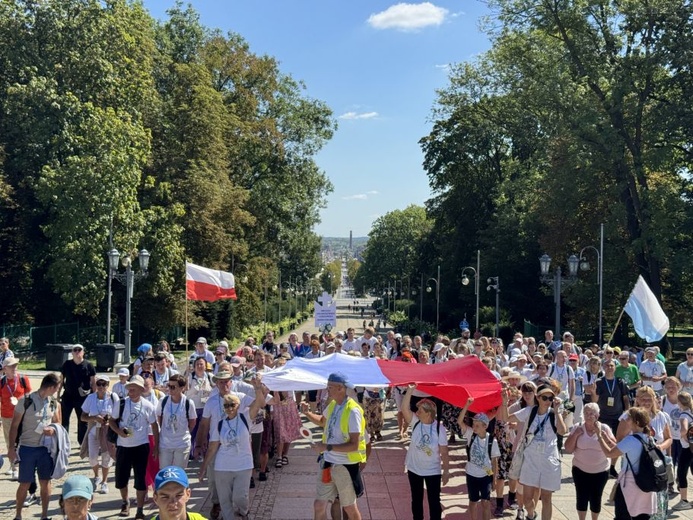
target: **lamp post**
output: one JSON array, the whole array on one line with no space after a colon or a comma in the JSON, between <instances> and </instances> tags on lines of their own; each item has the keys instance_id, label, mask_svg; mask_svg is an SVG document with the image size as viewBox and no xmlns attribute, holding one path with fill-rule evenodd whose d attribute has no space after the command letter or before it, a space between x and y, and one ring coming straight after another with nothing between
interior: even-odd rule
<instances>
[{"instance_id":1,"label":"lamp post","mask_svg":"<svg viewBox=\"0 0 693 520\"><path fill-rule=\"evenodd\" d=\"M582 249L579 254L579 264L580 270L585 271L590 270L590 265L583 253L588 249L592 249L596 253L598 265L597 274L597 281L599 289L599 314L598 337L598 343L601 347L603 343L603 258L604 236L604 225L603 222L600 226L600 250L593 246L587 246Z\"/></svg>"},{"instance_id":2,"label":"lamp post","mask_svg":"<svg viewBox=\"0 0 693 520\"><path fill-rule=\"evenodd\" d=\"M439 314L440 292L440 266L438 266L437 271L437 278L428 278L427 282L436 282L436 330L438 333L439 327ZM428 284L426 291L430 293L433 289Z\"/></svg>"},{"instance_id":3,"label":"lamp post","mask_svg":"<svg viewBox=\"0 0 693 520\"><path fill-rule=\"evenodd\" d=\"M148 275L148 266L150 258L150 254L145 248L138 252L138 259L140 267L140 271L136 273L132 271L132 259L129 254L123 257L122 264L125 268L125 273L118 273L120 253L115 247L108 252L109 270L109 281L114 278L126 286L126 319L124 335L125 345L125 350L124 363L130 364L131 338L132 334L131 325L131 300L133 295L134 283ZM110 325L106 330L110 336ZM110 307L108 319L110 324Z\"/></svg>"},{"instance_id":4,"label":"lamp post","mask_svg":"<svg viewBox=\"0 0 693 520\"><path fill-rule=\"evenodd\" d=\"M579 261L577 256L573 253L567 260L569 268L568 276L564 277L560 266L556 267L553 275L550 274L551 258L545 253L540 259L540 278L543 283L553 287L554 291L555 315L555 335L560 338L560 318L561 296L562 287L573 285L577 280L577 273Z\"/></svg>"},{"instance_id":5,"label":"lamp post","mask_svg":"<svg viewBox=\"0 0 693 520\"><path fill-rule=\"evenodd\" d=\"M478 249L477 254L477 265L476 269L469 266L464 268L463 271L462 284L466 287L469 283L469 277L465 273L465 271L469 270L473 272L475 283L476 307L476 326L475 331L479 331L479 296L480 258L480 252Z\"/></svg>"},{"instance_id":6,"label":"lamp post","mask_svg":"<svg viewBox=\"0 0 693 520\"><path fill-rule=\"evenodd\" d=\"M495 290L496 295L495 302L495 332L494 334L496 338L499 337L499 298L500 290L499 277L498 276L494 277L490 277L486 280L489 285L487 287L487 291Z\"/></svg>"}]
</instances>

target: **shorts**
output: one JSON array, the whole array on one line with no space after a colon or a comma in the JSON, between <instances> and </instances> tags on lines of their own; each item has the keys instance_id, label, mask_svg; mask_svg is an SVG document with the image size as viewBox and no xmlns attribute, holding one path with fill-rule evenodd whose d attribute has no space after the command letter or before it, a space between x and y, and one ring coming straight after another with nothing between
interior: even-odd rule
<instances>
[{"instance_id":1,"label":"shorts","mask_svg":"<svg viewBox=\"0 0 693 520\"><path fill-rule=\"evenodd\" d=\"M326 483L322 482L322 470L318 471L316 498L317 500L326 502L335 500L338 496L342 507L347 507L356 503L357 499L352 479L348 469L343 465L339 464L335 464L330 467L331 473L331 483Z\"/></svg>"},{"instance_id":2,"label":"shorts","mask_svg":"<svg viewBox=\"0 0 693 520\"><path fill-rule=\"evenodd\" d=\"M469 499L470 502L477 502L480 500L490 500L493 476L489 475L482 477L475 477L468 475L466 476Z\"/></svg>"},{"instance_id":3,"label":"shorts","mask_svg":"<svg viewBox=\"0 0 693 520\"><path fill-rule=\"evenodd\" d=\"M20 460L19 467L18 481L23 484L34 482L34 474L38 473L38 479L44 481L51 480L54 468L54 464L47 448L43 446L36 447L24 446L20 446L18 454Z\"/></svg>"},{"instance_id":4,"label":"shorts","mask_svg":"<svg viewBox=\"0 0 693 520\"><path fill-rule=\"evenodd\" d=\"M524 486L536 487L548 491L559 491L561 484L561 464L559 459L557 450L549 456L542 450L538 451L532 449L532 443L525 449L524 458L520 472L519 482Z\"/></svg>"},{"instance_id":5,"label":"shorts","mask_svg":"<svg viewBox=\"0 0 693 520\"><path fill-rule=\"evenodd\" d=\"M127 488L131 470L134 472L134 488L138 491L147 491L146 478L147 465L149 457L149 443L133 447L128 447L118 446L116 452L115 475L115 488L120 489Z\"/></svg>"}]
</instances>

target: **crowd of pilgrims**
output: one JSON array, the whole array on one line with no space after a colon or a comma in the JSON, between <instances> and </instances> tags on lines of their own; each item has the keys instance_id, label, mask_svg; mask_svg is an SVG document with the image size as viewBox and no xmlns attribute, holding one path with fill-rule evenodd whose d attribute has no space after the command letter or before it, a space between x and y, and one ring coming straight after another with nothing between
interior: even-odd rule
<instances>
[{"instance_id":1,"label":"crowd of pilgrims","mask_svg":"<svg viewBox=\"0 0 693 520\"><path fill-rule=\"evenodd\" d=\"M233 353L224 340L210 350L205 338L199 338L184 367L178 366L166 342L142 345L132 366L118 370L118 381L112 385L108 376L95 375L95 390L86 397L81 408L81 449L94 471L94 490L108 494L108 478L115 456L103 426L124 413L118 402L129 396L133 387L154 411L148 428L149 452L144 480L150 490L159 468L172 465L186 468L192 459L200 462L199 477L210 479L214 520L248 512L248 489L265 480L272 460L275 470L289 464L289 445L300 437L301 421L298 404L303 400L318 413L326 407L327 392L267 392L257 375L282 366L294 357L314 358L332 354L386 359L419 364L443 363L460 356L476 356L500 381L502 405L475 415L469 411L473 398L461 409L420 392L414 385L388 388L349 388L349 395L362 405L368 446L383 440L385 407L397 407L397 439L409 442L407 461L414 519L423 518L423 490L425 482L431 519L441 518L440 494L449 477L448 444L459 442L467 447L466 473L472 518L502 517L509 508L518 519L552 518L551 495L562 486L561 458L564 453L572 453L572 475L579 518L598 518L604 500L615 504L616 518L665 519L669 511L691 509L687 493L687 474L693 460L686 433L693 424L693 348L672 376L667 376L663 357L656 347L623 349L593 344L580 347L568 331L558 340L547 330L543 342L517 334L509 344L463 330L461 338L438 337L429 342L390 331L382 338L369 326L359 338L352 329L334 334L292 334L287 343L276 344L270 332L259 345L250 337ZM660 493L643 492L633 483L642 449L636 437L651 438L666 454L671 477L668 489ZM132 435L121 421L122 437ZM668 502L678 494L680 499L671 509ZM609 478L615 479L609 492L605 492ZM158 442L155 446L152 426L156 426Z\"/></svg>"}]
</instances>

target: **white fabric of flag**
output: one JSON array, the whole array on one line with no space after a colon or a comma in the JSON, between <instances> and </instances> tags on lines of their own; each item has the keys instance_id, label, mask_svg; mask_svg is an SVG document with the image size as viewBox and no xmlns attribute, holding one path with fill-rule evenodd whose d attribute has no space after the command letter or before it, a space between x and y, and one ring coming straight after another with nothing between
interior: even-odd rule
<instances>
[{"instance_id":1,"label":"white fabric of flag","mask_svg":"<svg viewBox=\"0 0 693 520\"><path fill-rule=\"evenodd\" d=\"M668 331L670 325L669 320L659 303L656 297L645 281L640 275L635 286L624 308L632 320L635 330L639 337L643 338L649 342L659 341Z\"/></svg>"}]
</instances>

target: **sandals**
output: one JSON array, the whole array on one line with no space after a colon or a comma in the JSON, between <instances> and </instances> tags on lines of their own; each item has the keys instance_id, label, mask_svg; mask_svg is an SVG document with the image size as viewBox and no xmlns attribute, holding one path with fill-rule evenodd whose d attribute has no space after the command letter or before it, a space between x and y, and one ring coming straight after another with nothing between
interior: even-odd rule
<instances>
[{"instance_id":1,"label":"sandals","mask_svg":"<svg viewBox=\"0 0 693 520\"><path fill-rule=\"evenodd\" d=\"M282 468L283 466L282 459L280 458L278 458L275 463L275 468Z\"/></svg>"},{"instance_id":2,"label":"sandals","mask_svg":"<svg viewBox=\"0 0 693 520\"><path fill-rule=\"evenodd\" d=\"M289 463L288 457L285 456L281 458L282 465L288 465Z\"/></svg>"},{"instance_id":3,"label":"sandals","mask_svg":"<svg viewBox=\"0 0 693 520\"><path fill-rule=\"evenodd\" d=\"M118 516L123 517L129 517L130 515L130 505L129 501L122 503L122 506Z\"/></svg>"}]
</instances>

